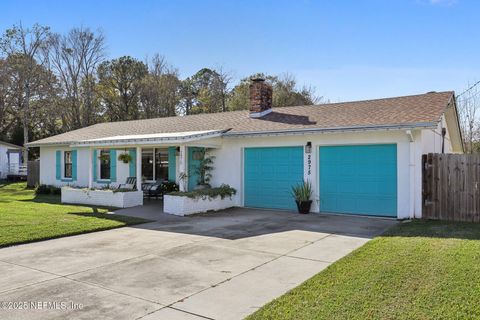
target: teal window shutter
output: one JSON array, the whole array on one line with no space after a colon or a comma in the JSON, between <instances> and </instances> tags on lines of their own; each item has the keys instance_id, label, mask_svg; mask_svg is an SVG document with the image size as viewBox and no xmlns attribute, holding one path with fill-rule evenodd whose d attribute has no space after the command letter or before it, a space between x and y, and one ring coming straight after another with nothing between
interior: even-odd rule
<instances>
[{"instance_id":1,"label":"teal window shutter","mask_svg":"<svg viewBox=\"0 0 480 320\"><path fill-rule=\"evenodd\" d=\"M129 163L129 176L132 177L136 177L136 149L130 149L129 152L130 158L131 156L131 160Z\"/></svg>"},{"instance_id":2,"label":"teal window shutter","mask_svg":"<svg viewBox=\"0 0 480 320\"><path fill-rule=\"evenodd\" d=\"M92 164L93 172L93 181L96 182L97 182L97 150L93 150Z\"/></svg>"},{"instance_id":3,"label":"teal window shutter","mask_svg":"<svg viewBox=\"0 0 480 320\"><path fill-rule=\"evenodd\" d=\"M176 182L176 147L169 147L168 150L168 180L171 182Z\"/></svg>"},{"instance_id":4,"label":"teal window shutter","mask_svg":"<svg viewBox=\"0 0 480 320\"><path fill-rule=\"evenodd\" d=\"M72 180L75 181L77 180L77 150L72 150Z\"/></svg>"},{"instance_id":5,"label":"teal window shutter","mask_svg":"<svg viewBox=\"0 0 480 320\"><path fill-rule=\"evenodd\" d=\"M60 150L56 150L56 180L61 180L61 158L62 152Z\"/></svg>"},{"instance_id":6,"label":"teal window shutter","mask_svg":"<svg viewBox=\"0 0 480 320\"><path fill-rule=\"evenodd\" d=\"M110 181L112 182L116 182L116 177L117 159L117 155L116 157L117 152L115 149L111 149L110 152Z\"/></svg>"}]
</instances>

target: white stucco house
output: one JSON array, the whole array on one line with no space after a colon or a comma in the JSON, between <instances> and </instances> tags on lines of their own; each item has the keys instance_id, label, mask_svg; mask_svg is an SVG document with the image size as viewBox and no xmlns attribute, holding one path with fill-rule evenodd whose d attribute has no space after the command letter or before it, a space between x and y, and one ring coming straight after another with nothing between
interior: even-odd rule
<instances>
[{"instance_id":1,"label":"white stucco house","mask_svg":"<svg viewBox=\"0 0 480 320\"><path fill-rule=\"evenodd\" d=\"M138 191L142 181L165 179L178 182L182 173L187 173L187 183L180 188L192 189L197 182L192 171L197 162L196 153L200 148L210 148L215 158L212 185L228 184L238 190L233 200L236 206L294 210L295 204L290 194L290 187L306 179L312 183L315 195L312 212L370 215L403 218L421 217L422 185L421 155L427 153L463 153L463 147L454 92L433 92L408 96L361 101L304 106L272 108L272 88L259 78L250 84L250 110L98 124L30 143L29 147L40 147L40 183L59 186L66 185L100 187L109 184L125 183L127 177L143 177L137 180ZM127 163L117 160L120 153L129 153L133 160Z\"/></svg>"},{"instance_id":2,"label":"white stucco house","mask_svg":"<svg viewBox=\"0 0 480 320\"><path fill-rule=\"evenodd\" d=\"M0 179L6 179L9 174L18 175L22 170L22 153L23 147L19 146L9 143L2 141L0 141Z\"/></svg>"}]
</instances>

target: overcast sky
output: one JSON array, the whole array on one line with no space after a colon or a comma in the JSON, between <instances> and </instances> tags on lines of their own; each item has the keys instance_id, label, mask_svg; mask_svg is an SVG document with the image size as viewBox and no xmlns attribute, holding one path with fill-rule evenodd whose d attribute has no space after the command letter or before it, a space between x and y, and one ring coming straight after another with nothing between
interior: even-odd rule
<instances>
[{"instance_id":1,"label":"overcast sky","mask_svg":"<svg viewBox=\"0 0 480 320\"><path fill-rule=\"evenodd\" d=\"M225 1L144 1L140 0L122 1L88 0L72 1L40 1L2 0L0 4L0 27L2 31L21 21L25 27L37 22L51 27L54 32L65 32L76 26L87 26L93 29L102 29L107 38L109 58L127 55L142 59L157 52L165 56L171 64L178 68L182 77L189 76L203 67L221 67L232 72L237 79L259 72L274 74L289 73L295 75L299 83L314 86L317 93L333 101L341 101L421 93L429 91L454 90L459 93L470 83L480 79L480 1L448 0L308 1Z\"/></svg>"}]
</instances>

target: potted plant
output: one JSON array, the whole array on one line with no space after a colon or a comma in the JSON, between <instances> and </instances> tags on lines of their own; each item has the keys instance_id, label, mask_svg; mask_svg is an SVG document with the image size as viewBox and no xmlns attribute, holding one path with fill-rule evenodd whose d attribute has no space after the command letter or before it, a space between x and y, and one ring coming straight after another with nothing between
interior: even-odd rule
<instances>
[{"instance_id":1,"label":"potted plant","mask_svg":"<svg viewBox=\"0 0 480 320\"><path fill-rule=\"evenodd\" d=\"M132 162L132 156L131 158L130 154L126 153L122 153L118 156L118 160L121 161L126 164L130 162L131 160Z\"/></svg>"},{"instance_id":2,"label":"potted plant","mask_svg":"<svg viewBox=\"0 0 480 320\"><path fill-rule=\"evenodd\" d=\"M298 184L298 185L292 187L292 195L296 201L298 212L302 214L306 214L310 212L310 210L312 202L311 197L313 193L311 183L308 181L303 181L303 182Z\"/></svg>"},{"instance_id":3,"label":"potted plant","mask_svg":"<svg viewBox=\"0 0 480 320\"><path fill-rule=\"evenodd\" d=\"M200 157L200 161L198 165L195 170L195 172L198 176L197 183L195 190L199 190L204 189L211 188L211 185L209 183L212 176L211 171L214 169L213 164L215 157L209 154L207 149L203 149L202 151L198 151L201 153Z\"/></svg>"},{"instance_id":4,"label":"potted plant","mask_svg":"<svg viewBox=\"0 0 480 320\"><path fill-rule=\"evenodd\" d=\"M109 154L100 154L98 157L99 160L102 161L109 161L110 159L110 158Z\"/></svg>"}]
</instances>

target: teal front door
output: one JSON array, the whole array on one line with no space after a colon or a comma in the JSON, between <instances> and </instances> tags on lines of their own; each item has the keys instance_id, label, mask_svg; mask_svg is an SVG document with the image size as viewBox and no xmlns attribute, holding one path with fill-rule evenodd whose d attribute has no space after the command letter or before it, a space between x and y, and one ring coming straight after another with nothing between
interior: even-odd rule
<instances>
[{"instance_id":1,"label":"teal front door","mask_svg":"<svg viewBox=\"0 0 480 320\"><path fill-rule=\"evenodd\" d=\"M187 159L188 167L188 191L192 191L197 186L199 177L197 172L196 172L201 160L201 159L195 155L203 150L203 148L195 147L187 147L188 161Z\"/></svg>"},{"instance_id":2,"label":"teal front door","mask_svg":"<svg viewBox=\"0 0 480 320\"><path fill-rule=\"evenodd\" d=\"M381 145L333 146L319 147L319 179L320 211L325 212L397 217L397 148L395 144L383 144Z\"/></svg>"},{"instance_id":3,"label":"teal front door","mask_svg":"<svg viewBox=\"0 0 480 320\"><path fill-rule=\"evenodd\" d=\"M297 147L273 147L251 148L245 148L244 153L244 205L248 207L252 207L282 209L295 209L296 207L294 200L291 195L291 187L303 181L303 146Z\"/></svg>"}]
</instances>

